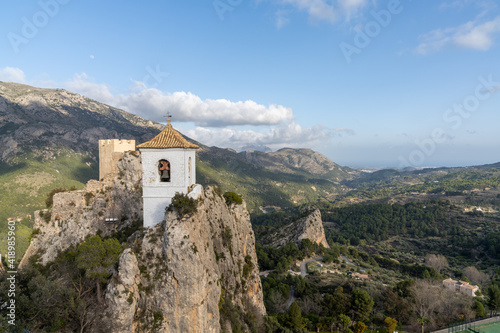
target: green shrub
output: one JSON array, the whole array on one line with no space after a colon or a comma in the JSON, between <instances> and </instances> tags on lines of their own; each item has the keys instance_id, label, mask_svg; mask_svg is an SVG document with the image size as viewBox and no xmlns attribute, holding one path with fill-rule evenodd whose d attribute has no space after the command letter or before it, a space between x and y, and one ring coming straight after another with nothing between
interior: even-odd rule
<instances>
[{"instance_id":1,"label":"green shrub","mask_svg":"<svg viewBox=\"0 0 500 333\"><path fill-rule=\"evenodd\" d=\"M45 222L50 222L51 218L51 211L49 210L40 210L39 212L39 216L43 219L44 219Z\"/></svg>"},{"instance_id":2,"label":"green shrub","mask_svg":"<svg viewBox=\"0 0 500 333\"><path fill-rule=\"evenodd\" d=\"M89 206L90 202L90 201L94 196L94 194L90 192L86 192L84 196L85 200L86 207L87 206Z\"/></svg>"},{"instance_id":3,"label":"green shrub","mask_svg":"<svg viewBox=\"0 0 500 333\"><path fill-rule=\"evenodd\" d=\"M227 192L223 195L228 205L233 204L238 204L236 205L242 204L243 201L240 195L239 195L234 192Z\"/></svg>"},{"instance_id":4,"label":"green shrub","mask_svg":"<svg viewBox=\"0 0 500 333\"><path fill-rule=\"evenodd\" d=\"M40 233L40 229L38 228L34 228L32 231L32 232L29 238L29 242Z\"/></svg>"},{"instance_id":5,"label":"green shrub","mask_svg":"<svg viewBox=\"0 0 500 333\"><path fill-rule=\"evenodd\" d=\"M130 292L127 301L129 304L130 306L133 302L133 294L134 296L133 292Z\"/></svg>"},{"instance_id":6,"label":"green shrub","mask_svg":"<svg viewBox=\"0 0 500 333\"><path fill-rule=\"evenodd\" d=\"M189 197L185 194L180 193L176 193L172 199L172 201L170 205L169 205L167 209L171 211L175 210L174 209L178 212L180 216L183 216L187 214L191 214L197 212L197 201L194 199Z\"/></svg>"},{"instance_id":7,"label":"green shrub","mask_svg":"<svg viewBox=\"0 0 500 333\"><path fill-rule=\"evenodd\" d=\"M215 193L222 197L223 195L223 193L222 188L216 185L212 185Z\"/></svg>"},{"instance_id":8,"label":"green shrub","mask_svg":"<svg viewBox=\"0 0 500 333\"><path fill-rule=\"evenodd\" d=\"M243 277L247 280L254 267L253 263L252 262L252 257L248 255L245 258L245 264L243 268Z\"/></svg>"},{"instance_id":9,"label":"green shrub","mask_svg":"<svg viewBox=\"0 0 500 333\"><path fill-rule=\"evenodd\" d=\"M228 226L226 226L222 235L224 245L230 248L232 247L232 239L233 237L231 228Z\"/></svg>"}]
</instances>

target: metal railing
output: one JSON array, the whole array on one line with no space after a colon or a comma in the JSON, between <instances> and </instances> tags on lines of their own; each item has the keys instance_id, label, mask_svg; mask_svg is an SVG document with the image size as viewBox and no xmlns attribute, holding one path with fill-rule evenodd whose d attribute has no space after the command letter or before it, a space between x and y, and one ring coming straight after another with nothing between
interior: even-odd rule
<instances>
[{"instance_id":1,"label":"metal railing","mask_svg":"<svg viewBox=\"0 0 500 333\"><path fill-rule=\"evenodd\" d=\"M455 333L464 331L468 330L472 333L473 332L480 333L483 331L479 328L475 328L477 327L496 322L500 321L500 316L496 316L485 319L481 319L458 323L451 325L447 328L431 332L434 333Z\"/></svg>"}]
</instances>

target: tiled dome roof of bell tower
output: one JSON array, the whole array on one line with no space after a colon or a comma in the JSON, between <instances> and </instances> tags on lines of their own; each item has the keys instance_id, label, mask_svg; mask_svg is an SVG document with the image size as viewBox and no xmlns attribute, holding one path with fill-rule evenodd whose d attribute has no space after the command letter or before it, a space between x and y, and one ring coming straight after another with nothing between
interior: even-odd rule
<instances>
[{"instance_id":1,"label":"tiled dome roof of bell tower","mask_svg":"<svg viewBox=\"0 0 500 333\"><path fill-rule=\"evenodd\" d=\"M167 119L167 124L164 130L157 135L157 136L150 140L141 144L137 145L137 148L148 149L161 149L176 148L195 149L199 149L199 146L188 141L178 132L173 128L170 122L170 119Z\"/></svg>"}]
</instances>

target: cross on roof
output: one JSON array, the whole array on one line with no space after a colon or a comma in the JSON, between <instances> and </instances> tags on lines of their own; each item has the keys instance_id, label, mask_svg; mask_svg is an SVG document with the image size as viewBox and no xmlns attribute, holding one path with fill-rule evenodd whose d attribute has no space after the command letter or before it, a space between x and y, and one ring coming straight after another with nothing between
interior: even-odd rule
<instances>
[{"instance_id":1,"label":"cross on roof","mask_svg":"<svg viewBox=\"0 0 500 333\"><path fill-rule=\"evenodd\" d=\"M168 113L163 117L166 117L167 123L167 125L170 125L170 123L172 116L170 112L166 112Z\"/></svg>"}]
</instances>

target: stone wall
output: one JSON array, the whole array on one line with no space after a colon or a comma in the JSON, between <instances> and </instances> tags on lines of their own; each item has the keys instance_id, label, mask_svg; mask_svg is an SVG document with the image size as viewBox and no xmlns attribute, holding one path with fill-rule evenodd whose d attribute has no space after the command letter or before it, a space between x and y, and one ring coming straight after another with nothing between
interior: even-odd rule
<instances>
[{"instance_id":1,"label":"stone wall","mask_svg":"<svg viewBox=\"0 0 500 333\"><path fill-rule=\"evenodd\" d=\"M102 179L106 177L113 177L118 171L117 166L119 161L123 156L125 151L135 151L135 140L127 140L109 139L104 140L99 140L99 179Z\"/></svg>"}]
</instances>

